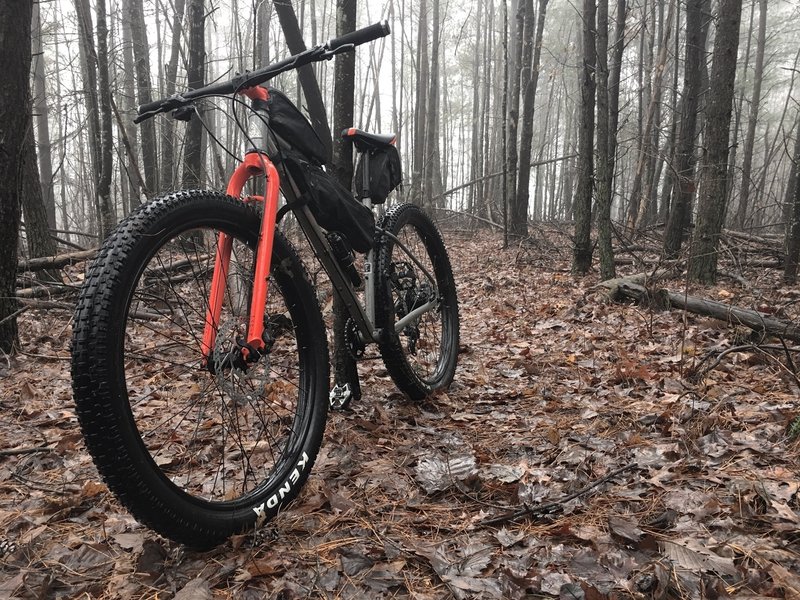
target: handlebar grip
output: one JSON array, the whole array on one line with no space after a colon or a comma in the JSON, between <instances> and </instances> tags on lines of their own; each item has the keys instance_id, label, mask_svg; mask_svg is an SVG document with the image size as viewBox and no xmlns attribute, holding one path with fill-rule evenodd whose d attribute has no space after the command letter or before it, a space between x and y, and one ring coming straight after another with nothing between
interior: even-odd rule
<instances>
[{"instance_id":1,"label":"handlebar grip","mask_svg":"<svg viewBox=\"0 0 800 600\"><path fill-rule=\"evenodd\" d=\"M165 99L162 99L138 106L138 114L141 116L147 113L149 113L160 110L165 103Z\"/></svg>"},{"instance_id":2,"label":"handlebar grip","mask_svg":"<svg viewBox=\"0 0 800 600\"><path fill-rule=\"evenodd\" d=\"M327 44L327 48L330 52L334 52L343 47L348 45L357 46L380 38L389 35L390 29L388 21L383 21L346 34L338 38L330 40Z\"/></svg>"}]
</instances>

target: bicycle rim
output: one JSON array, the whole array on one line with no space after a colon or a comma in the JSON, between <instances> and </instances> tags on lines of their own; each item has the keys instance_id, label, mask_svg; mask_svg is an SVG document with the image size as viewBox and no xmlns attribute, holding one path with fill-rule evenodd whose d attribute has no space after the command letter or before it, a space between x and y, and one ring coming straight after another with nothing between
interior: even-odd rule
<instances>
[{"instance_id":1,"label":"bicycle rim","mask_svg":"<svg viewBox=\"0 0 800 600\"><path fill-rule=\"evenodd\" d=\"M285 297L287 286L272 274L265 323L270 349L258 362L246 366L234 360L246 331L254 261L253 241L228 230L234 238L221 315L215 326L216 339L206 360L202 357L201 348L219 231L211 227L201 227L174 232L154 247L131 292L122 333L124 380L131 415L140 439L153 464L171 484L196 501L226 510L246 504L285 474L305 437L307 410L303 405L303 363L292 322L293 303Z\"/></svg>"}]
</instances>

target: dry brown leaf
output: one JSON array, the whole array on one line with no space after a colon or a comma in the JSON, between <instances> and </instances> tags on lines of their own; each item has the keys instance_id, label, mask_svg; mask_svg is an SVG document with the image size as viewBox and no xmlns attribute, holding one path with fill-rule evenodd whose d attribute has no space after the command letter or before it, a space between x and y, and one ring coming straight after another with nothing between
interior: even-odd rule
<instances>
[{"instance_id":1,"label":"dry brown leaf","mask_svg":"<svg viewBox=\"0 0 800 600\"><path fill-rule=\"evenodd\" d=\"M708 549L693 541L685 540L683 544L667 540L659 541L659 546L662 553L679 567L693 571L710 571L718 574L731 576L736 575L737 572L732 559L719 556Z\"/></svg>"}]
</instances>

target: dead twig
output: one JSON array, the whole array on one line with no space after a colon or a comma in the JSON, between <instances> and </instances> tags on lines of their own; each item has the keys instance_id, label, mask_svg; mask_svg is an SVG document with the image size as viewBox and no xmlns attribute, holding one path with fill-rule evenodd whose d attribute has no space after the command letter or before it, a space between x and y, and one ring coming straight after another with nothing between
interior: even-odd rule
<instances>
[{"instance_id":1,"label":"dead twig","mask_svg":"<svg viewBox=\"0 0 800 600\"><path fill-rule=\"evenodd\" d=\"M537 506L526 506L522 509L483 521L480 524L484 526L491 526L515 520L521 517L531 515L531 516L551 514L559 509L563 509L566 503L585 494L600 485L609 481L621 473L637 468L639 464L634 462L613 471L602 478L591 483L577 491L564 497L557 501Z\"/></svg>"},{"instance_id":2,"label":"dead twig","mask_svg":"<svg viewBox=\"0 0 800 600\"><path fill-rule=\"evenodd\" d=\"M6 449L0 450L0 456L9 456L29 454L50 452L53 451L53 448L46 446L37 446L35 447L25 447Z\"/></svg>"}]
</instances>

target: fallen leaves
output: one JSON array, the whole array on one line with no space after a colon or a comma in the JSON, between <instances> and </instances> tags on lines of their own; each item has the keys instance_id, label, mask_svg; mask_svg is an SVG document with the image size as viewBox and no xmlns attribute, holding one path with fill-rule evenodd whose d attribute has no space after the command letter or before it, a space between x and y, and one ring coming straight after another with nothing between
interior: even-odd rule
<instances>
[{"instance_id":1,"label":"fallen leaves","mask_svg":"<svg viewBox=\"0 0 800 600\"><path fill-rule=\"evenodd\" d=\"M257 536L247 531L213 552L198 553L166 543L141 526L109 495L84 450L70 399L68 363L19 355L2 378L0 444L4 449L47 447L49 451L0 457L0 597L26 597L169 598L415 598L548 598L580 599L754 596L799 597L800 446L785 436L797 406L795 390L774 363L741 356L694 384L684 376L710 349L730 346L733 333L711 320L586 301L585 293L595 282L576 280L552 261L514 265L515 252L485 251L500 246L495 238L463 239L446 234L456 271L462 318L462 351L452 389L423 402L409 402L398 393L378 360L360 364L364 398L347 412L330 414L323 448L300 498ZM30 340L41 340L43 355L67 355L68 319L55 324L32 309L22 319L23 350ZM556 503L632 462L637 468L559 506L562 510L485 528L481 522L524 508ZM763 288L751 303L760 305L774 293L793 309L797 291ZM66 335L42 337L62 328ZM750 299L731 289L745 305Z\"/></svg>"}]
</instances>

